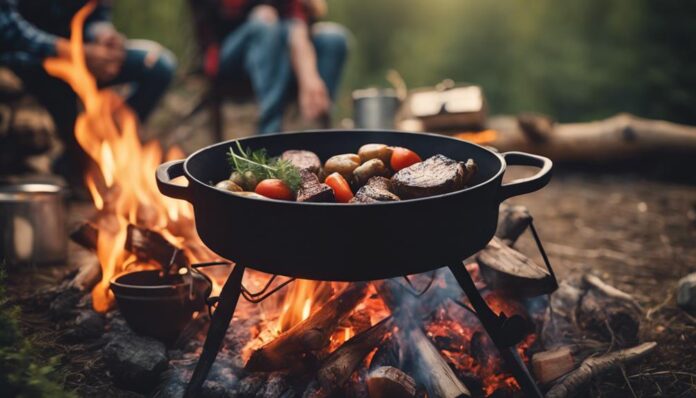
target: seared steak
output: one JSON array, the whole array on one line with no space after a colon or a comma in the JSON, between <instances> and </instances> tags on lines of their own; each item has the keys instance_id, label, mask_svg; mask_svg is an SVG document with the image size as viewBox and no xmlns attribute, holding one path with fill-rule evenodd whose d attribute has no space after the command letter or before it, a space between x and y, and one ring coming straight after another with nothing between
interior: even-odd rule
<instances>
[{"instance_id":1,"label":"seared steak","mask_svg":"<svg viewBox=\"0 0 696 398\"><path fill-rule=\"evenodd\" d=\"M367 181L366 185L379 189L387 191L391 193L393 189L393 185L390 179L385 177L380 176L376 176L371 178Z\"/></svg>"},{"instance_id":2,"label":"seared steak","mask_svg":"<svg viewBox=\"0 0 696 398\"><path fill-rule=\"evenodd\" d=\"M335 202L334 192L328 185L321 183L316 175L308 169L301 169L300 174L302 178L302 182L297 194L297 202Z\"/></svg>"},{"instance_id":3,"label":"seared steak","mask_svg":"<svg viewBox=\"0 0 696 398\"><path fill-rule=\"evenodd\" d=\"M373 186L368 184L364 186L359 189L350 203L368 203L390 201L396 201L400 200L400 198L387 190L382 188Z\"/></svg>"},{"instance_id":4,"label":"seared steak","mask_svg":"<svg viewBox=\"0 0 696 398\"><path fill-rule=\"evenodd\" d=\"M442 194L455 191L464 188L476 171L477 167L473 160L469 159L466 163L453 160L443 155L439 154L401 170L394 175L391 180L393 184L393 192L403 199L418 198Z\"/></svg>"},{"instance_id":5,"label":"seared steak","mask_svg":"<svg viewBox=\"0 0 696 398\"><path fill-rule=\"evenodd\" d=\"M314 153L310 151L302 150L288 150L283 152L281 156L281 160L286 160L301 170L306 169L310 171L315 174L318 174L321 167L321 162L318 156Z\"/></svg>"}]
</instances>

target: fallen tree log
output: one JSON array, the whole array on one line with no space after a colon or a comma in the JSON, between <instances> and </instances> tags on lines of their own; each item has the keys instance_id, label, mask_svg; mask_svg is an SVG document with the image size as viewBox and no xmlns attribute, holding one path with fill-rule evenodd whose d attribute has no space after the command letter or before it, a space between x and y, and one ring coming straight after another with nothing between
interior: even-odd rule
<instances>
[{"instance_id":1,"label":"fallen tree log","mask_svg":"<svg viewBox=\"0 0 696 398\"><path fill-rule=\"evenodd\" d=\"M568 346L564 346L551 350L534 353L531 359L531 367L537 381L543 385L555 380L573 370L576 366L576 360L573 354L572 348Z\"/></svg>"},{"instance_id":2,"label":"fallen tree log","mask_svg":"<svg viewBox=\"0 0 696 398\"><path fill-rule=\"evenodd\" d=\"M247 371L267 371L287 369L298 363L306 353L318 351L327 345L332 332L343 318L348 316L350 312L366 295L367 287L366 283L354 283L326 303L316 312L303 321L297 324L261 348L253 352L245 367Z\"/></svg>"},{"instance_id":3,"label":"fallen tree log","mask_svg":"<svg viewBox=\"0 0 696 398\"><path fill-rule=\"evenodd\" d=\"M553 386L546 394L546 398L564 398L572 396L578 393L580 389L594 377L598 376L617 368L627 363L641 358L653 351L657 347L657 342L648 342L631 348L613 352L602 356L588 358L581 364L579 368L570 373L563 379Z\"/></svg>"},{"instance_id":4,"label":"fallen tree log","mask_svg":"<svg viewBox=\"0 0 696 398\"><path fill-rule=\"evenodd\" d=\"M603 120L585 123L555 123L547 127L542 140L530 138L528 131L520 125L520 119L516 117L502 116L490 118L487 127L499 132L495 140L488 143L503 152L512 150L529 152L545 156L557 161L582 162L593 162L598 163L635 157L651 153L672 153L691 154L696 153L696 127L684 125L658 120L643 119L630 114L623 113ZM524 126L529 125L529 121L525 121Z\"/></svg>"},{"instance_id":5,"label":"fallen tree log","mask_svg":"<svg viewBox=\"0 0 696 398\"><path fill-rule=\"evenodd\" d=\"M526 256L506 245L501 239L494 237L488 245L475 256L482 276L488 286L494 289L501 289L508 294L521 297L533 297L553 292L558 287L555 279L546 269L539 266Z\"/></svg>"},{"instance_id":6,"label":"fallen tree log","mask_svg":"<svg viewBox=\"0 0 696 398\"><path fill-rule=\"evenodd\" d=\"M367 377L366 382L370 398L411 398L416 396L416 385L414 379L399 369L391 366L382 366L370 371Z\"/></svg>"}]
</instances>

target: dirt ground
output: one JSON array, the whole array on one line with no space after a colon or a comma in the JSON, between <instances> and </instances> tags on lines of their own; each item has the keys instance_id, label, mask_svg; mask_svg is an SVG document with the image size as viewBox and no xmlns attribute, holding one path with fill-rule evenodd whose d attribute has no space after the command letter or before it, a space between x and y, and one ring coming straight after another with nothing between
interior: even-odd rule
<instances>
[{"instance_id":1,"label":"dirt ground","mask_svg":"<svg viewBox=\"0 0 696 398\"><path fill-rule=\"evenodd\" d=\"M696 397L696 316L689 315L676 307L675 290L678 279L696 270L696 183L691 179L679 182L669 181L663 178L647 178L639 173L600 169L584 170L560 168L547 188L537 193L511 199L509 203L526 205L534 217L535 223L559 279L587 272L595 273L607 282L634 295L647 312L640 331L643 341L657 341L659 345L655 353L638 363L629 366L623 371L595 380L590 392L592 396L609 397L625 396L648 397L653 396ZM198 97L192 94L191 99L184 94L166 98L164 110L155 115L153 126L146 131L146 137L162 139L169 144L179 144L187 153L212 142L207 116L202 113L181 124L172 124L167 116L173 113L183 114L193 106ZM78 388L78 392L99 391L101 395L138 396L115 388L102 378L74 371L81 366L103 369L103 365L89 355L90 347L49 349L52 353L58 351L70 359L65 380L69 388ZM253 131L254 107L226 108L227 138L249 135ZM52 330L41 315L26 311L25 316L25 330L38 342ZM530 236L526 234L519 243L520 250L541 262ZM42 284L49 284L65 272L65 268L40 271ZM31 272L10 274L15 292L27 283ZM511 177L522 175L523 171L510 172ZM190 87L179 87L179 95ZM81 389L90 385L95 388Z\"/></svg>"}]
</instances>

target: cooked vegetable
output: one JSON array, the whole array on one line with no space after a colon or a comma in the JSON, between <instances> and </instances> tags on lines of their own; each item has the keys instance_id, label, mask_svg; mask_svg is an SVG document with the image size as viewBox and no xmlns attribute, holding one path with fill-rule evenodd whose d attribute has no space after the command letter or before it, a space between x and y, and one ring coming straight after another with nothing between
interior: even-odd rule
<instances>
[{"instance_id":1,"label":"cooked vegetable","mask_svg":"<svg viewBox=\"0 0 696 398\"><path fill-rule=\"evenodd\" d=\"M239 192L244 191L244 189L234 182L230 180L223 180L216 184L215 187L222 190L234 192Z\"/></svg>"},{"instance_id":2,"label":"cooked vegetable","mask_svg":"<svg viewBox=\"0 0 696 398\"><path fill-rule=\"evenodd\" d=\"M389 173L389 171L383 162L379 159L374 159L368 160L353 171L353 175L358 185L364 185L371 177L378 176L387 176Z\"/></svg>"},{"instance_id":3,"label":"cooked vegetable","mask_svg":"<svg viewBox=\"0 0 696 398\"><path fill-rule=\"evenodd\" d=\"M333 189L336 201L340 203L347 203L353 198L353 194L349 184L343 176L339 172L334 172L326 178L325 183Z\"/></svg>"},{"instance_id":4,"label":"cooked vegetable","mask_svg":"<svg viewBox=\"0 0 696 398\"><path fill-rule=\"evenodd\" d=\"M400 171L400 170L422 161L419 155L412 151L408 149L400 147L394 147L393 150L390 162L390 165L393 171L396 172Z\"/></svg>"},{"instance_id":5,"label":"cooked vegetable","mask_svg":"<svg viewBox=\"0 0 696 398\"><path fill-rule=\"evenodd\" d=\"M366 144L361 146L358 152L361 162L364 163L372 159L379 159L386 165L390 164L390 160L392 155L393 149L384 144Z\"/></svg>"},{"instance_id":6,"label":"cooked vegetable","mask_svg":"<svg viewBox=\"0 0 696 398\"><path fill-rule=\"evenodd\" d=\"M246 197L257 199L268 199L268 197L263 196L253 192L241 191L243 192L234 192L233 194Z\"/></svg>"},{"instance_id":7,"label":"cooked vegetable","mask_svg":"<svg viewBox=\"0 0 696 398\"><path fill-rule=\"evenodd\" d=\"M301 181L300 173L298 168L288 161L273 157L268 156L265 149L251 150L250 149L244 150L237 141L237 152L231 147L229 153L229 161L234 170L242 174L245 180L243 186L250 190L255 189L257 182L262 180L269 179L278 179L283 181L289 189L294 192L299 188Z\"/></svg>"},{"instance_id":8,"label":"cooked vegetable","mask_svg":"<svg viewBox=\"0 0 696 398\"><path fill-rule=\"evenodd\" d=\"M233 171L228 179L241 187L245 187L246 183L246 181L243 175L238 171Z\"/></svg>"},{"instance_id":9,"label":"cooked vegetable","mask_svg":"<svg viewBox=\"0 0 696 398\"><path fill-rule=\"evenodd\" d=\"M279 179L266 179L258 183L256 187L255 192L260 195L264 196L268 198L282 200L294 200L294 195L292 191L285 183L285 182Z\"/></svg>"},{"instance_id":10,"label":"cooked vegetable","mask_svg":"<svg viewBox=\"0 0 696 398\"><path fill-rule=\"evenodd\" d=\"M347 180L351 180L353 171L360 165L360 157L355 154L343 154L339 155L335 155L327 160L324 167L324 173L328 175L337 172L343 176Z\"/></svg>"}]
</instances>

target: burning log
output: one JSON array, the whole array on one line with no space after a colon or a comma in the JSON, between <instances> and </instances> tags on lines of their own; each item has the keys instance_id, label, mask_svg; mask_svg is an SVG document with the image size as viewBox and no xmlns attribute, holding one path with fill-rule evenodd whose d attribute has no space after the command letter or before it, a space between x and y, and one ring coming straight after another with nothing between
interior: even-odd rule
<instances>
[{"instance_id":1,"label":"burning log","mask_svg":"<svg viewBox=\"0 0 696 398\"><path fill-rule=\"evenodd\" d=\"M532 297L553 292L557 287L554 277L545 269L537 265L530 259L521 253L507 246L501 239L494 237L488 245L476 255L476 260L479 265L483 278L491 288L500 289L525 297Z\"/></svg>"},{"instance_id":2,"label":"burning log","mask_svg":"<svg viewBox=\"0 0 696 398\"><path fill-rule=\"evenodd\" d=\"M346 342L332 353L322 364L317 373L317 378L322 387L328 392L332 392L340 388L348 379L366 355L371 351L382 341L392 325L392 320L389 316L365 331L355 336Z\"/></svg>"},{"instance_id":3,"label":"burning log","mask_svg":"<svg viewBox=\"0 0 696 398\"><path fill-rule=\"evenodd\" d=\"M579 368L569 374L561 381L552 387L546 394L546 398L563 398L575 395L585 384L595 377L617 368L627 363L641 358L653 351L657 347L657 342L648 342L634 347L614 352L601 356L588 358L581 364Z\"/></svg>"},{"instance_id":4,"label":"burning log","mask_svg":"<svg viewBox=\"0 0 696 398\"><path fill-rule=\"evenodd\" d=\"M591 287L582 298L576 312L576 319L582 329L597 333L606 339L623 347L637 343L642 312L639 306L631 296L603 282L594 276L588 275L583 279Z\"/></svg>"},{"instance_id":5,"label":"burning log","mask_svg":"<svg viewBox=\"0 0 696 398\"><path fill-rule=\"evenodd\" d=\"M375 369L370 372L366 381L369 394L371 398L411 398L416 396L416 385L414 379L399 369L391 366L383 366Z\"/></svg>"},{"instance_id":6,"label":"burning log","mask_svg":"<svg viewBox=\"0 0 696 398\"><path fill-rule=\"evenodd\" d=\"M537 380L542 384L546 384L564 375L572 370L576 367L576 362L571 347L567 346L563 346L553 350L546 351L535 353L531 359L531 363L532 369Z\"/></svg>"},{"instance_id":7,"label":"burning log","mask_svg":"<svg viewBox=\"0 0 696 398\"><path fill-rule=\"evenodd\" d=\"M96 254L85 249L78 248L70 252L70 261L78 264L79 268L72 280L68 283L68 287L76 288L79 292L88 292L102 279L102 272L100 264Z\"/></svg>"},{"instance_id":8,"label":"burning log","mask_svg":"<svg viewBox=\"0 0 696 398\"><path fill-rule=\"evenodd\" d=\"M286 369L294 365L308 353L319 350L328 345L331 333L342 319L348 316L350 312L366 295L367 287L366 283L355 283L350 286L323 305L319 310L272 341L254 352L246 365L245 369L249 371L266 371Z\"/></svg>"},{"instance_id":9,"label":"burning log","mask_svg":"<svg viewBox=\"0 0 696 398\"><path fill-rule=\"evenodd\" d=\"M527 208L523 206L515 205L510 206L503 206L501 212L501 217L497 228L496 235L508 245L513 246L516 241L529 226L532 220L532 217Z\"/></svg>"},{"instance_id":10,"label":"burning log","mask_svg":"<svg viewBox=\"0 0 696 398\"><path fill-rule=\"evenodd\" d=\"M381 344L373 356L369 368L370 370L374 370L380 367L388 366L391 367L398 367L400 364L398 340L392 335Z\"/></svg>"},{"instance_id":11,"label":"burning log","mask_svg":"<svg viewBox=\"0 0 696 398\"><path fill-rule=\"evenodd\" d=\"M125 249L132 253L141 261L154 261L166 271L170 270L171 266L176 264L180 267L185 267L189 265L189 261L184 254L184 252L173 245L157 232L130 224L127 230L127 236L125 244Z\"/></svg>"},{"instance_id":12,"label":"burning log","mask_svg":"<svg viewBox=\"0 0 696 398\"><path fill-rule=\"evenodd\" d=\"M96 250L98 237L98 227L93 223L88 221L79 225L70 235L71 240L76 243L85 248L91 250Z\"/></svg>"},{"instance_id":13,"label":"burning log","mask_svg":"<svg viewBox=\"0 0 696 398\"><path fill-rule=\"evenodd\" d=\"M424 385L430 396L447 398L462 397L471 397L470 392L458 378L434 345L426 336L416 321L421 317L417 314L410 313L406 314L402 312L401 305L399 298L406 294L395 280L385 280L376 287L378 291L391 311L396 323L399 327L398 334L400 341L405 342L404 346L412 364L413 362L420 383Z\"/></svg>"}]
</instances>

